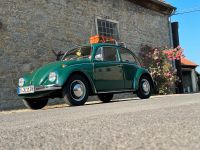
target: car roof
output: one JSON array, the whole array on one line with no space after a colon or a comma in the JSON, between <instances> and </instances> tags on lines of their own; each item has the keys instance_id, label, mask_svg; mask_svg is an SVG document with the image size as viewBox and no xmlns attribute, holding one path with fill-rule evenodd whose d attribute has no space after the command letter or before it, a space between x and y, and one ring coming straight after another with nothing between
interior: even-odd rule
<instances>
[{"instance_id":1,"label":"car roof","mask_svg":"<svg viewBox=\"0 0 200 150\"><path fill-rule=\"evenodd\" d=\"M88 47L86 46L91 47L89 46L97 47L97 48L101 46L110 46L119 47L120 48L121 47L129 50L130 52L131 50L127 48L122 45L118 45L109 43L95 43L93 44L84 44L77 47Z\"/></svg>"},{"instance_id":2,"label":"car roof","mask_svg":"<svg viewBox=\"0 0 200 150\"><path fill-rule=\"evenodd\" d=\"M111 46L120 48L124 48L128 50L132 53L134 54L135 53L128 48L123 46L124 45L119 45L108 43L95 43L93 44L86 44L78 46L80 47L88 47L86 46L90 47L93 46L93 48L97 48L103 46Z\"/></svg>"},{"instance_id":3,"label":"car roof","mask_svg":"<svg viewBox=\"0 0 200 150\"><path fill-rule=\"evenodd\" d=\"M85 44L77 46L80 47L91 46L91 45L95 47L104 46L116 46L114 47L118 46L116 47L121 47L123 46L109 43L95 43L93 44Z\"/></svg>"},{"instance_id":4,"label":"car roof","mask_svg":"<svg viewBox=\"0 0 200 150\"><path fill-rule=\"evenodd\" d=\"M96 43L91 45L95 47L104 46L109 46L122 47L119 45L108 43Z\"/></svg>"}]
</instances>

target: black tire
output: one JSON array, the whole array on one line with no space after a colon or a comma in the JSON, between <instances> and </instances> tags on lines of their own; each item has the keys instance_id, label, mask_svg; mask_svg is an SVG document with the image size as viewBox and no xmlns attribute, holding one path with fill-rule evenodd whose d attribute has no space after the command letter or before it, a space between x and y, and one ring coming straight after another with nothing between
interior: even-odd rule
<instances>
[{"instance_id":1,"label":"black tire","mask_svg":"<svg viewBox=\"0 0 200 150\"><path fill-rule=\"evenodd\" d=\"M150 97L152 93L152 86L151 79L148 79L150 78L146 76L142 76L140 79L139 83L139 87L137 92L137 96L141 99L146 99L150 98Z\"/></svg>"},{"instance_id":2,"label":"black tire","mask_svg":"<svg viewBox=\"0 0 200 150\"><path fill-rule=\"evenodd\" d=\"M64 101L71 106L77 106L84 105L88 99L89 93L89 85L87 81L83 76L76 74L77 75L73 75L68 81L64 88ZM83 93L80 92L82 91ZM76 96L79 95L81 96Z\"/></svg>"},{"instance_id":3,"label":"black tire","mask_svg":"<svg viewBox=\"0 0 200 150\"><path fill-rule=\"evenodd\" d=\"M24 99L23 102L26 107L30 109L36 110L41 109L47 105L48 101L48 99L44 98L39 98L37 99Z\"/></svg>"},{"instance_id":4,"label":"black tire","mask_svg":"<svg viewBox=\"0 0 200 150\"><path fill-rule=\"evenodd\" d=\"M99 94L98 97L102 102L106 103L110 102L113 98L113 94L109 93L110 94Z\"/></svg>"}]
</instances>

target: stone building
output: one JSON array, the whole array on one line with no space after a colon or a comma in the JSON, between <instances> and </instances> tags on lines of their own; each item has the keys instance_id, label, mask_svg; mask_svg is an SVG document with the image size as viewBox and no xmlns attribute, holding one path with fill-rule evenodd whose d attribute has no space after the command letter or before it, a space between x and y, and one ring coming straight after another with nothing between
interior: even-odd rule
<instances>
[{"instance_id":1,"label":"stone building","mask_svg":"<svg viewBox=\"0 0 200 150\"><path fill-rule=\"evenodd\" d=\"M173 12L175 8L168 4L157 0L14 0L10 1L6 0L1 0L0 3L0 81L0 110L21 107L22 103L16 95L16 89L18 82L18 78L22 76L25 72L29 72L45 63L55 60L55 57L50 50L66 50L76 45L88 43L89 36L99 34L112 36L117 39L126 43L127 47L137 52L140 50L141 45L160 46L171 47L171 33L169 17Z\"/></svg>"}]
</instances>

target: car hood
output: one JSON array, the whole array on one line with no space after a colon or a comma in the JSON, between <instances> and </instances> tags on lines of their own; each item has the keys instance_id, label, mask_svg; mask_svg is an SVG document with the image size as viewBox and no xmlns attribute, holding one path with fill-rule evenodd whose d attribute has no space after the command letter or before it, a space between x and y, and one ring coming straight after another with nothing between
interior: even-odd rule
<instances>
[{"instance_id":1,"label":"car hood","mask_svg":"<svg viewBox=\"0 0 200 150\"><path fill-rule=\"evenodd\" d=\"M62 67L63 65L68 66L79 64L86 63L90 62L90 59L84 59L80 60L76 60L64 61L59 61L46 64L32 72L31 74L28 74L24 76L25 80L26 86L30 85L41 86L39 85L44 85L48 79L49 73L52 72L56 72L61 69L63 69Z\"/></svg>"}]
</instances>

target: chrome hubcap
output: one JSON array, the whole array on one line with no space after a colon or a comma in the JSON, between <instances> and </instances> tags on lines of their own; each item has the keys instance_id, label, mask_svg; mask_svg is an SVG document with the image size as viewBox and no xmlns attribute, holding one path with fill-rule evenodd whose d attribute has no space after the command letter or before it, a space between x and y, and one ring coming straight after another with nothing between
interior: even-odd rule
<instances>
[{"instance_id":1,"label":"chrome hubcap","mask_svg":"<svg viewBox=\"0 0 200 150\"><path fill-rule=\"evenodd\" d=\"M150 92L150 85L148 80L144 79L142 79L142 88L144 92L145 95L148 95Z\"/></svg>"},{"instance_id":2,"label":"chrome hubcap","mask_svg":"<svg viewBox=\"0 0 200 150\"><path fill-rule=\"evenodd\" d=\"M81 101L85 96L86 92L86 88L83 82L79 80L76 80L72 82L70 88L71 86L71 91L70 89L72 97L77 101Z\"/></svg>"}]
</instances>

